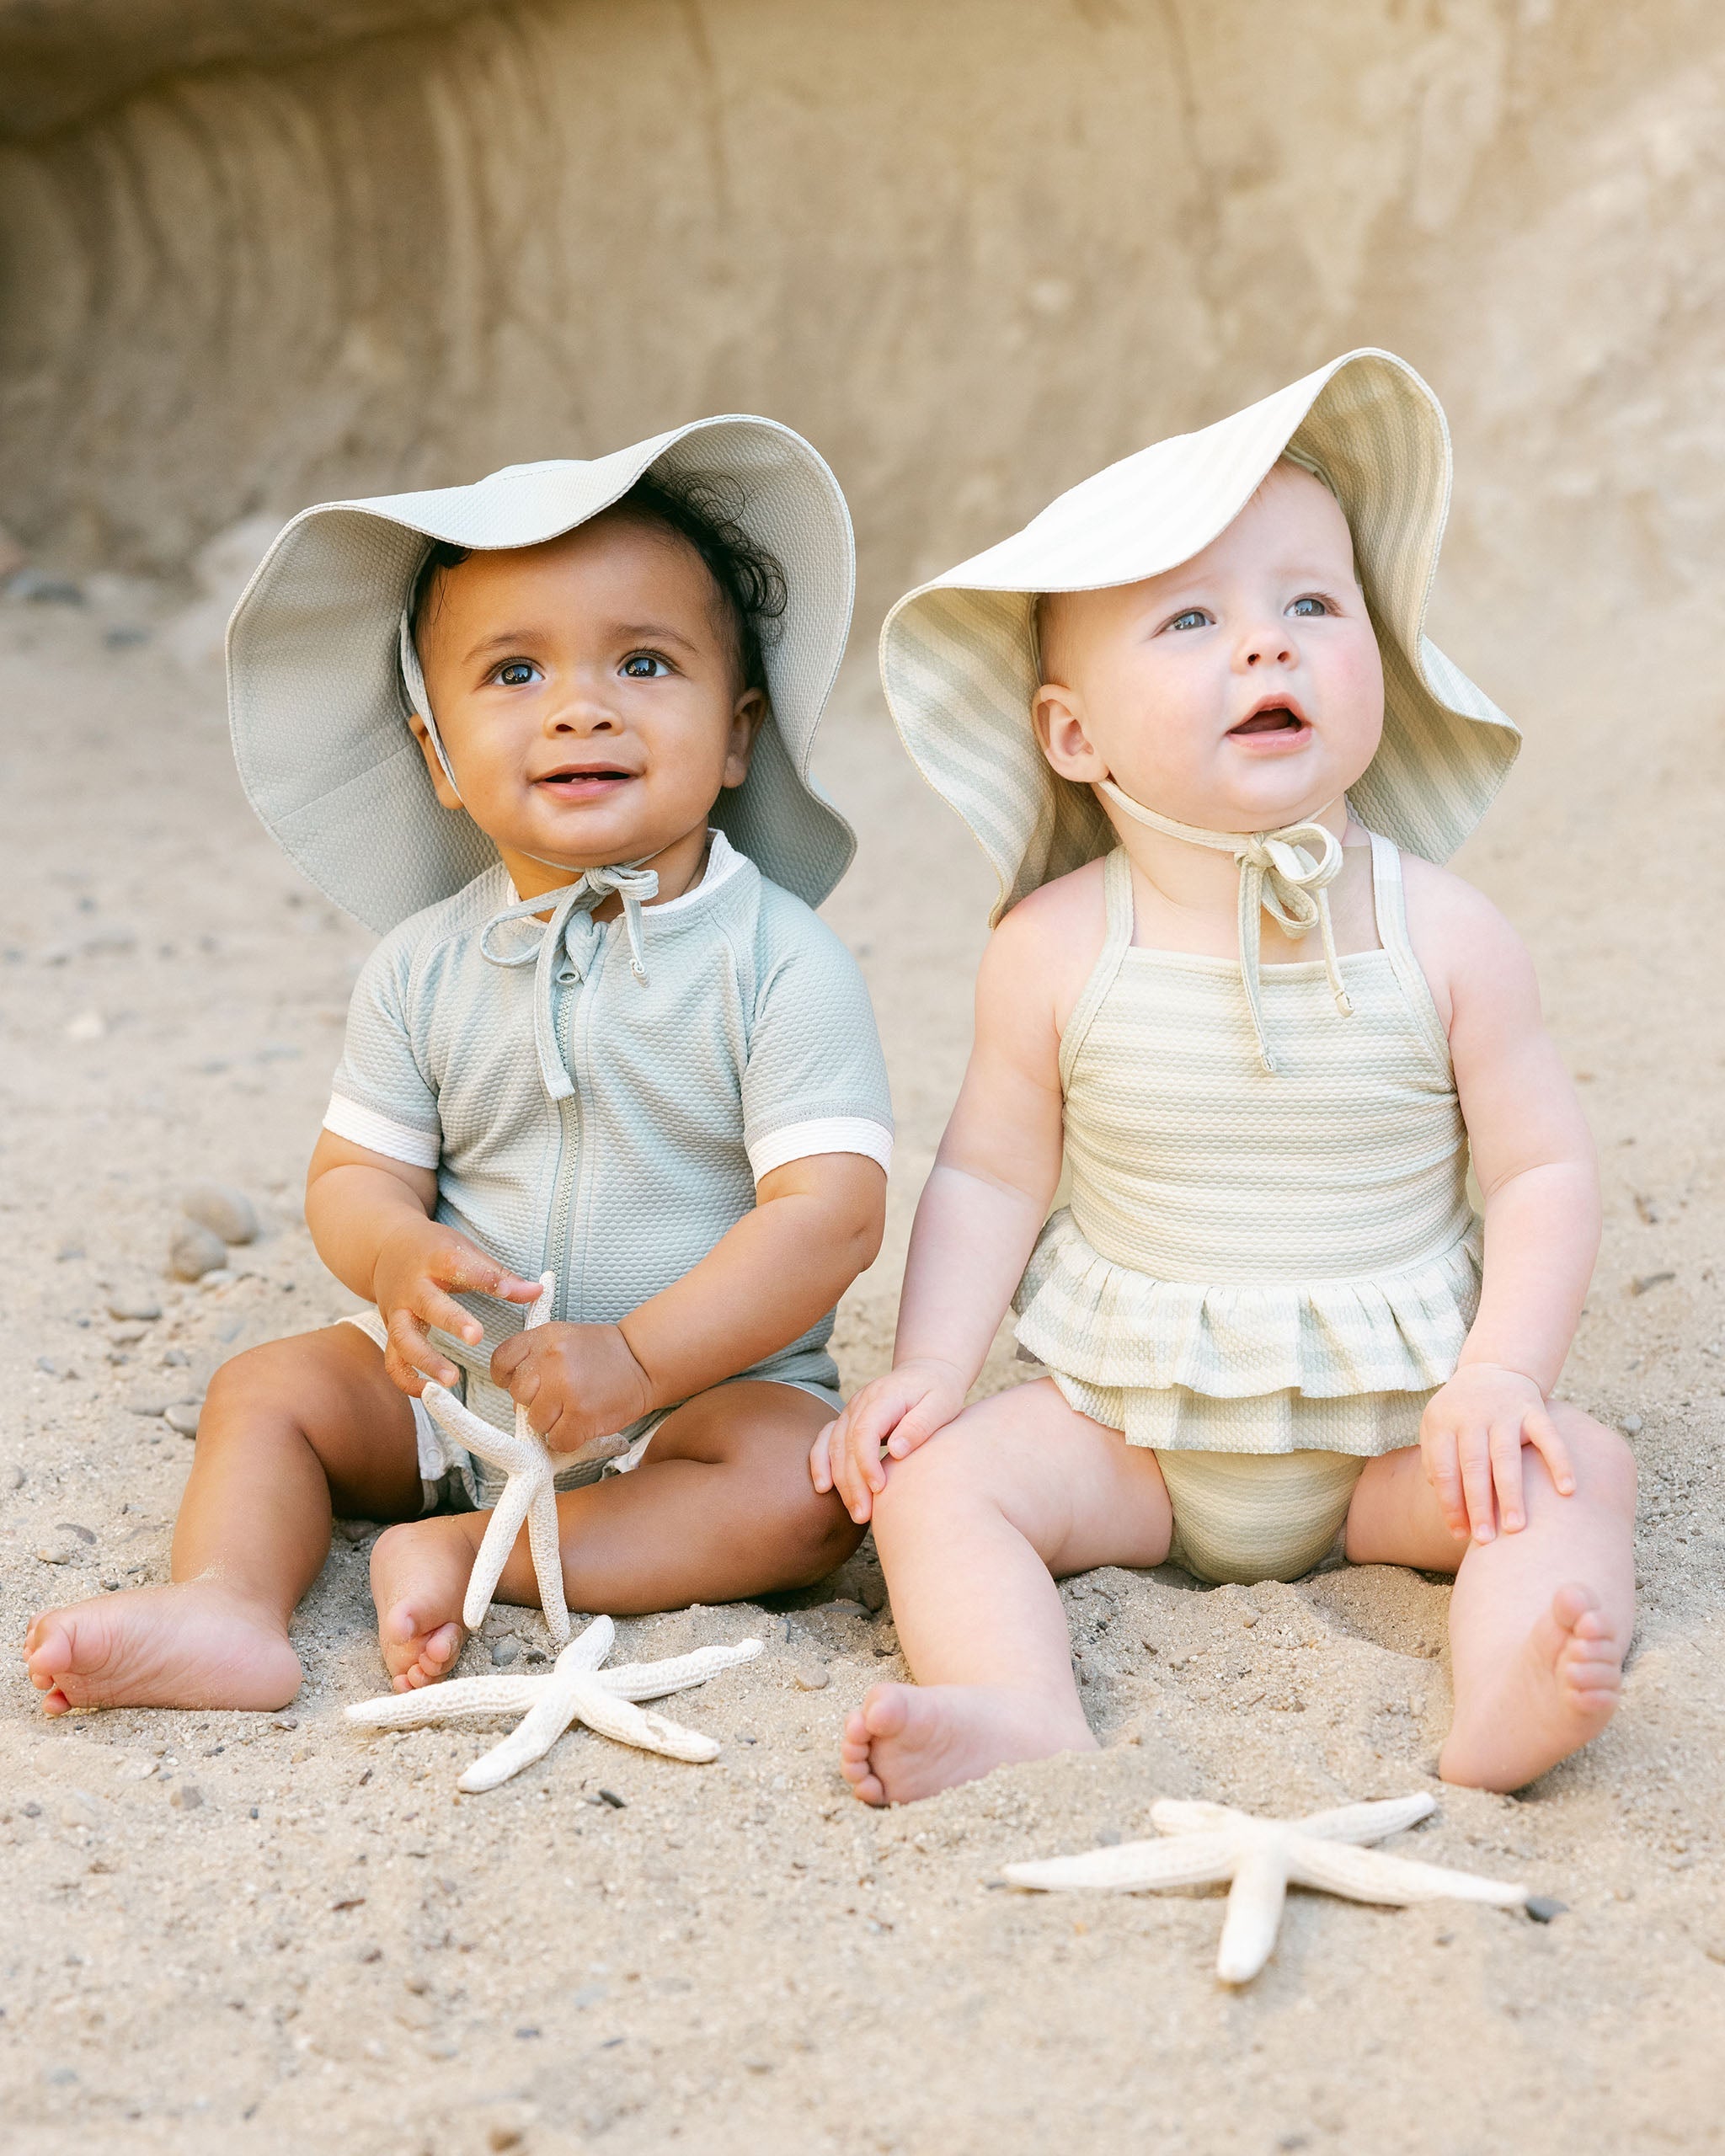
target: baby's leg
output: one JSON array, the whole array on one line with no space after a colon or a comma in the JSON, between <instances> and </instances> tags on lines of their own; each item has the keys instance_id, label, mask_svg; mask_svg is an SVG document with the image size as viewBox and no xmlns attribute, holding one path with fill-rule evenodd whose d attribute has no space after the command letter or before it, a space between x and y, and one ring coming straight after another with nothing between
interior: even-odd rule
<instances>
[{"instance_id":1,"label":"baby's leg","mask_svg":"<svg viewBox=\"0 0 1725 2156\"><path fill-rule=\"evenodd\" d=\"M1448 1532L1414 1448L1370 1462L1357 1484L1347 1529L1347 1554L1354 1562L1391 1562L1457 1572L1450 1613L1455 1715L1438 1765L1444 1780L1500 1790L1519 1790L1597 1735L1615 1712L1634 1619L1633 1528L1637 1480L1632 1458L1622 1440L1577 1409L1555 1402L1551 1411L1574 1465L1577 1490L1560 1497L1538 1453L1526 1446L1521 1455L1529 1524L1484 1545L1462 1542Z\"/></svg>"},{"instance_id":2,"label":"baby's leg","mask_svg":"<svg viewBox=\"0 0 1725 2156\"><path fill-rule=\"evenodd\" d=\"M1067 1622L1055 1578L1108 1562L1146 1567L1167 1558L1172 1525L1167 1495L1154 1455L1071 1409L1050 1380L1040 1380L978 1403L908 1458L889 1465L886 1489L874 1502L874 1528L899 1631L917 1685L878 1685L848 1721L841 1747L841 1769L865 1802L907 1801L981 1775L1004 1762L1095 1748L1073 1681Z\"/></svg>"},{"instance_id":3,"label":"baby's leg","mask_svg":"<svg viewBox=\"0 0 1725 2156\"><path fill-rule=\"evenodd\" d=\"M104 1596L39 1614L26 1636L26 1663L50 1715L86 1705L136 1705L275 1710L293 1698L301 1667L287 1637L288 1618L325 1561L334 1504L345 1516L388 1518L418 1510L421 1497L411 1405L386 1377L380 1350L355 1326L343 1325L250 1350L220 1368L209 1389L173 1542L170 1584Z\"/></svg>"},{"instance_id":4,"label":"baby's leg","mask_svg":"<svg viewBox=\"0 0 1725 2156\"><path fill-rule=\"evenodd\" d=\"M558 1500L565 1589L571 1608L620 1616L729 1601L809 1584L836 1568L854 1550L864 1530L850 1521L836 1494L816 1495L806 1470L809 1449L833 1411L822 1401L788 1384L741 1380L713 1389L676 1410L660 1427L638 1467L562 1494ZM371 1582L383 1637L406 1629L420 1637L444 1625L457 1625L468 1576L490 1514L474 1513L427 1519L391 1529L374 1546ZM500 1576L498 1600L536 1607L538 1593L525 1529ZM410 1671L396 1676L397 1690L425 1679Z\"/></svg>"}]
</instances>

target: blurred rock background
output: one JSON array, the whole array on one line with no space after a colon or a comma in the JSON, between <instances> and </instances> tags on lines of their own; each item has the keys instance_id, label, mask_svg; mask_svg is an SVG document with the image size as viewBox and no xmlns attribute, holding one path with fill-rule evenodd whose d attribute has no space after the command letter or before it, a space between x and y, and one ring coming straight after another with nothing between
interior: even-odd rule
<instances>
[{"instance_id":1,"label":"blurred rock background","mask_svg":"<svg viewBox=\"0 0 1725 2156\"><path fill-rule=\"evenodd\" d=\"M1456 554L1584 640L1600 620L1704 615L1725 534L1724 15L1706 0L0 0L0 524L58 571L178 572L242 519L279 519L312 499L464 479L509 460L598 451L707 411L761 409L804 430L834 462L857 515L863 634L906 583L998 536L1061 486L1165 431L1206 420L1357 342L1388 344L1429 374L1451 410L1461 464Z\"/></svg>"}]
</instances>

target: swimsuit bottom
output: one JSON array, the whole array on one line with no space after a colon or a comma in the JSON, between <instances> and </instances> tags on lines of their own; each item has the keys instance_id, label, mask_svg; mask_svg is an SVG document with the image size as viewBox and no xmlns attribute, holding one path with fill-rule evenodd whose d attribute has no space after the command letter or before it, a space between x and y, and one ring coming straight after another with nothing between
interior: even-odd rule
<instances>
[{"instance_id":1,"label":"swimsuit bottom","mask_svg":"<svg viewBox=\"0 0 1725 2156\"><path fill-rule=\"evenodd\" d=\"M1311 1571L1329 1556L1343 1529L1355 1484L1366 1463L1359 1455L1313 1450L1257 1454L1170 1449L1156 1452L1171 1502L1174 1524L1169 1559L1206 1582L1253 1584L1266 1579L1292 1580Z\"/></svg>"}]
</instances>

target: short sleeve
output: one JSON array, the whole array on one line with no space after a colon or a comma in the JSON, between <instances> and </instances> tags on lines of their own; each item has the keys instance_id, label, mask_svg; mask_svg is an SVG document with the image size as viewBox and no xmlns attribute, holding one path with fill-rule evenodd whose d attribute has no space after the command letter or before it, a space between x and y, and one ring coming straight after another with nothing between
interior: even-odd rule
<instances>
[{"instance_id":1,"label":"short sleeve","mask_svg":"<svg viewBox=\"0 0 1725 2156\"><path fill-rule=\"evenodd\" d=\"M323 1128L355 1144L416 1167L435 1168L441 1155L441 1130L436 1094L416 1052L410 1017L409 952L393 937L378 946L360 971L350 1005L344 1051L334 1076Z\"/></svg>"},{"instance_id":2,"label":"short sleeve","mask_svg":"<svg viewBox=\"0 0 1725 2156\"><path fill-rule=\"evenodd\" d=\"M857 1152L890 1166L893 1124L884 1061L868 993L855 960L839 938L798 901L786 899L778 921L769 925L756 994L742 1091L745 1145L756 1181L792 1161L824 1153Z\"/></svg>"}]
</instances>

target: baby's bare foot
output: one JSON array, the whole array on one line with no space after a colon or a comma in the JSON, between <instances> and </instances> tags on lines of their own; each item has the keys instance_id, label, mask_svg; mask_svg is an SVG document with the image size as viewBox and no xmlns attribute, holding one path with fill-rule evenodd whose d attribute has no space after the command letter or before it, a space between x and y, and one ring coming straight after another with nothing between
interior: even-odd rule
<instances>
[{"instance_id":1,"label":"baby's bare foot","mask_svg":"<svg viewBox=\"0 0 1725 2156\"><path fill-rule=\"evenodd\" d=\"M882 1684L873 1687L848 1718L841 1741L841 1770L861 1800L875 1806L912 1801L985 1774L997 1765L1097 1747L1078 1710L1052 1705L1036 1694L1007 1688Z\"/></svg>"},{"instance_id":2,"label":"baby's bare foot","mask_svg":"<svg viewBox=\"0 0 1725 2156\"><path fill-rule=\"evenodd\" d=\"M300 1687L301 1668L282 1625L274 1614L211 1580L202 1579L108 1594L37 1615L27 1632L24 1655L31 1681L44 1694L44 1710L54 1716L74 1708L124 1705L272 1710L287 1705Z\"/></svg>"},{"instance_id":3,"label":"baby's bare foot","mask_svg":"<svg viewBox=\"0 0 1725 2156\"><path fill-rule=\"evenodd\" d=\"M394 1690L401 1692L441 1680L453 1671L467 1635L459 1619L475 1552L474 1539L465 1530L464 1516L454 1515L411 1523L387 1529L374 1545L371 1566L371 1588L378 1620L380 1647Z\"/></svg>"},{"instance_id":4,"label":"baby's bare foot","mask_svg":"<svg viewBox=\"0 0 1725 2156\"><path fill-rule=\"evenodd\" d=\"M1557 1590L1548 1609L1535 1625L1519 1652L1507 1657L1496 1679L1461 1707L1439 1761L1439 1774L1450 1782L1506 1791L1521 1788L1598 1735L1608 1723L1619 1704L1625 1644L1614 1639L1594 1592L1573 1583Z\"/></svg>"}]
</instances>

